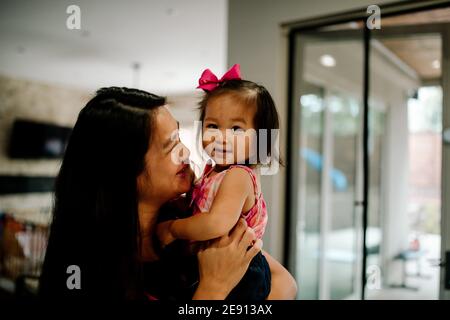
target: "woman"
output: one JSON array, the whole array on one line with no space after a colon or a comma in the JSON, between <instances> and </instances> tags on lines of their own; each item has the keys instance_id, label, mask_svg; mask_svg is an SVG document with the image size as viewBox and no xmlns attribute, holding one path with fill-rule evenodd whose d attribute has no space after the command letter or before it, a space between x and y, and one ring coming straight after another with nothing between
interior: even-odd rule
<instances>
[{"instance_id":1,"label":"woman","mask_svg":"<svg viewBox=\"0 0 450 320\"><path fill-rule=\"evenodd\" d=\"M54 214L40 285L40 293L42 297L104 299L143 299L152 295L144 289L146 278L153 276L144 272L144 265L157 261L159 257L154 248L153 237L159 210L163 204L190 190L193 175L185 163L175 164L171 157L171 150L177 145L185 148L178 139L173 139L173 133L177 128L177 123L167 110L165 98L134 89L112 87L99 90L96 95L81 111L70 138L56 183ZM230 235L217 240L198 254L200 280L193 299L224 299L243 276L251 259L258 253L262 245L259 240L247 252L247 248L255 239L254 233L241 221ZM69 289L67 268L74 265L80 268L81 289ZM276 281L278 275L286 279L284 269L275 261L268 257ZM186 162L189 154L187 149L181 162ZM275 284L274 293L283 289Z\"/></svg>"}]
</instances>

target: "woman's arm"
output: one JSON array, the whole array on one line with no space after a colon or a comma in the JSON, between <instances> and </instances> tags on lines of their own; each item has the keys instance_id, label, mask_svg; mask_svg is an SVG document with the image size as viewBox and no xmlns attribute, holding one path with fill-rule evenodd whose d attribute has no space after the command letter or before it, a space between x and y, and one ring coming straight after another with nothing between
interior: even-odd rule
<instances>
[{"instance_id":1,"label":"woman's arm","mask_svg":"<svg viewBox=\"0 0 450 320\"><path fill-rule=\"evenodd\" d=\"M230 233L218 239L214 240L207 248L202 250L198 253L199 269L199 284L192 300L221 300L226 298L233 288L237 285L244 275L247 270L251 260L262 249L262 241L256 238L254 231L248 227L244 219L239 219L237 224ZM249 245L254 242L254 245L248 250Z\"/></svg>"},{"instance_id":2,"label":"woman's arm","mask_svg":"<svg viewBox=\"0 0 450 320\"><path fill-rule=\"evenodd\" d=\"M231 230L238 220L248 196L253 194L253 185L250 177L245 170L238 168L233 168L227 172L214 199L210 212L203 212L187 218L169 221L158 225L158 235L163 245L169 243L174 239L182 239L198 241L203 241L213 239L224 235Z\"/></svg>"},{"instance_id":3,"label":"woman's arm","mask_svg":"<svg viewBox=\"0 0 450 320\"><path fill-rule=\"evenodd\" d=\"M268 252L263 251L263 255L264 255L268 263L270 268L272 281L271 282L271 290L267 300L291 300L295 299L297 292L297 287L295 279L292 276L281 264L267 253Z\"/></svg>"}]
</instances>

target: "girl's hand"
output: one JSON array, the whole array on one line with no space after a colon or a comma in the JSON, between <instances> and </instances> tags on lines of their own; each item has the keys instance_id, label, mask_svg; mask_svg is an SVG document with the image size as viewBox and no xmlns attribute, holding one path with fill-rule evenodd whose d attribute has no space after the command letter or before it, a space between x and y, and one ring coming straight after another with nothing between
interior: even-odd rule
<instances>
[{"instance_id":1,"label":"girl's hand","mask_svg":"<svg viewBox=\"0 0 450 320\"><path fill-rule=\"evenodd\" d=\"M193 298L195 300L202 300L225 299L234 287L237 285L244 275L252 259L262 248L262 241L256 238L253 230L248 228L244 219L239 219L238 223L229 234L215 240L211 241L209 246L199 251L198 255L200 279L198 288Z\"/></svg>"},{"instance_id":2,"label":"girl's hand","mask_svg":"<svg viewBox=\"0 0 450 320\"><path fill-rule=\"evenodd\" d=\"M175 239L171 231L171 226L175 220L169 220L158 224L156 228L156 234L160 242L162 248L174 241Z\"/></svg>"}]
</instances>

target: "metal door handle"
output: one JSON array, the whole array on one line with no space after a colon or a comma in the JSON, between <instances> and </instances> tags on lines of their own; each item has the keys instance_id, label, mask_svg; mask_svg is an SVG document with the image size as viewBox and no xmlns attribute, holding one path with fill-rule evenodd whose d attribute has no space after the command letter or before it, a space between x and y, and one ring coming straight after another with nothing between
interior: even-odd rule
<instances>
[{"instance_id":1,"label":"metal door handle","mask_svg":"<svg viewBox=\"0 0 450 320\"><path fill-rule=\"evenodd\" d=\"M441 268L446 266L446 262L441 259L435 259L437 260L432 260L430 261L430 265L433 267L439 267Z\"/></svg>"},{"instance_id":2,"label":"metal door handle","mask_svg":"<svg viewBox=\"0 0 450 320\"><path fill-rule=\"evenodd\" d=\"M450 128L447 128L443 130L442 137L444 144L450 144Z\"/></svg>"}]
</instances>

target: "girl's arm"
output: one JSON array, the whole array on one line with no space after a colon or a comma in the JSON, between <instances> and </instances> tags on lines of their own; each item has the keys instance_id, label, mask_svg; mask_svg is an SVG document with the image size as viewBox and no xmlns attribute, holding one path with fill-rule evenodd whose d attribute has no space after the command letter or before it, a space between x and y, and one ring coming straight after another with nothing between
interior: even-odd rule
<instances>
[{"instance_id":1,"label":"girl's arm","mask_svg":"<svg viewBox=\"0 0 450 320\"><path fill-rule=\"evenodd\" d=\"M264 255L268 263L270 268L272 281L271 282L271 290L269 296L266 298L269 300L291 300L295 299L297 292L297 287L295 279L292 276L281 264L267 253L268 252L263 251L263 255Z\"/></svg>"},{"instance_id":2,"label":"girl's arm","mask_svg":"<svg viewBox=\"0 0 450 320\"><path fill-rule=\"evenodd\" d=\"M174 220L160 224L158 227L158 233L164 245L174 238L177 239L184 239L198 241L203 241L213 239L224 235L231 230L238 220L248 196L254 194L252 181L249 175L244 169L237 168L233 168L228 171L223 179L212 205L210 212L200 213L187 218Z\"/></svg>"}]
</instances>

